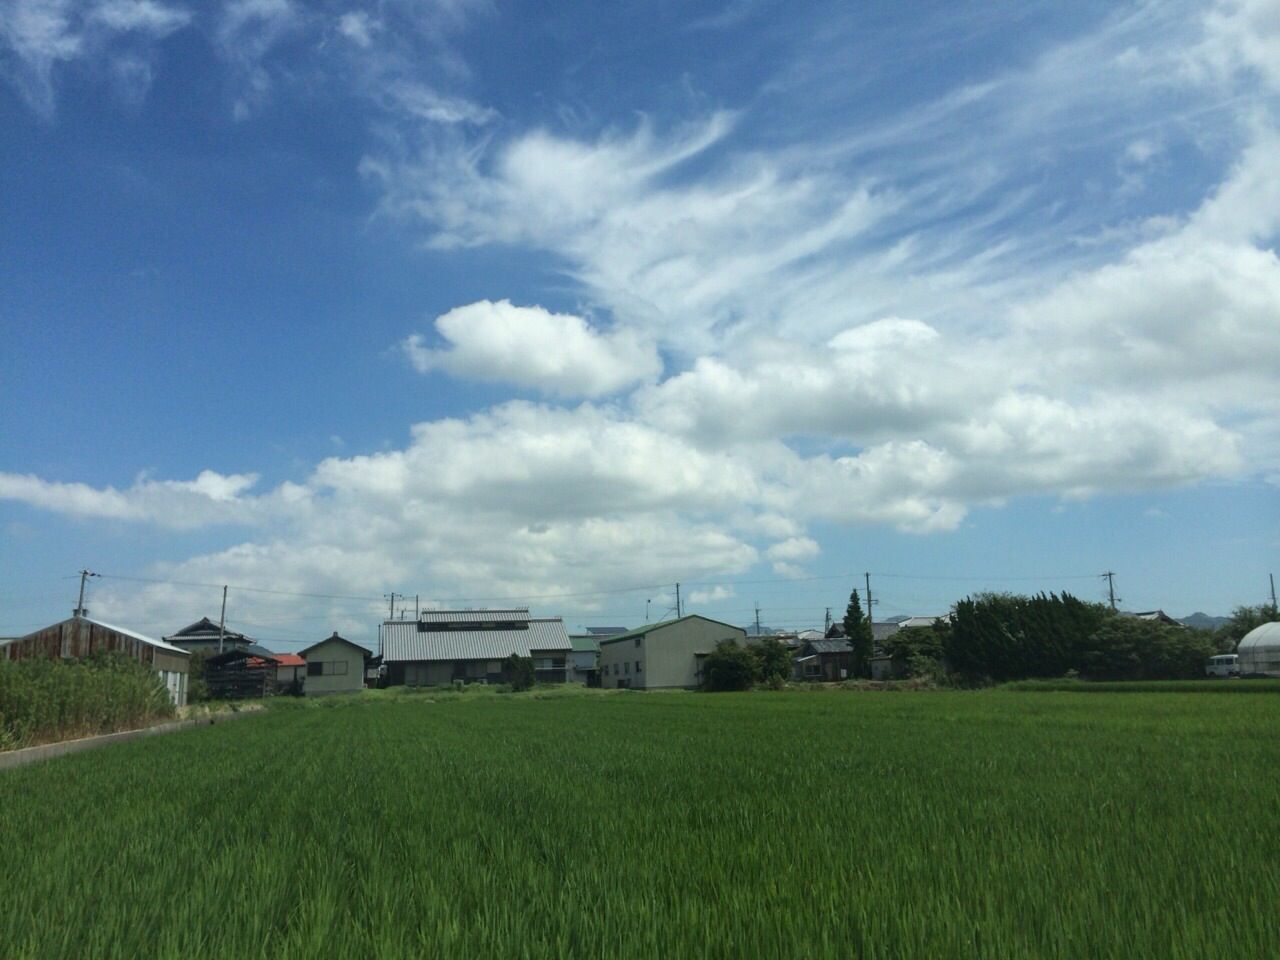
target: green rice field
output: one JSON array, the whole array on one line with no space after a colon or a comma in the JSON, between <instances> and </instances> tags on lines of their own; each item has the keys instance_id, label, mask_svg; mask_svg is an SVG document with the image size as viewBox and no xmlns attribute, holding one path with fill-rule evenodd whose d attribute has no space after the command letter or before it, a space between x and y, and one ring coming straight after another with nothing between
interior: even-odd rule
<instances>
[{"instance_id":1,"label":"green rice field","mask_svg":"<svg viewBox=\"0 0 1280 960\"><path fill-rule=\"evenodd\" d=\"M917 958L1260 958L1280 955L1280 697L1142 693L1107 696L992 690L961 692L398 696L280 706L257 718L129 743L1 773L0 952L5 958L808 957Z\"/></svg>"}]
</instances>

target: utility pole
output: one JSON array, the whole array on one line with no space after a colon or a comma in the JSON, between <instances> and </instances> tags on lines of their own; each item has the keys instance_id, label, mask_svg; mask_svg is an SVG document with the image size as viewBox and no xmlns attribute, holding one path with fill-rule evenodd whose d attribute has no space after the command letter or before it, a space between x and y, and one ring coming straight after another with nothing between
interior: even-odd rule
<instances>
[{"instance_id":1,"label":"utility pole","mask_svg":"<svg viewBox=\"0 0 1280 960\"><path fill-rule=\"evenodd\" d=\"M649 622L651 598L646 598L645 615L645 622L648 623Z\"/></svg>"},{"instance_id":2,"label":"utility pole","mask_svg":"<svg viewBox=\"0 0 1280 960\"><path fill-rule=\"evenodd\" d=\"M873 628L874 624L872 603L873 604L869 572L864 572L866 592L867 616L869 626Z\"/></svg>"},{"instance_id":3,"label":"utility pole","mask_svg":"<svg viewBox=\"0 0 1280 960\"><path fill-rule=\"evenodd\" d=\"M1274 574L1269 574L1271 598L1271 605L1274 617L1278 609L1277 605L1277 597L1275 585Z\"/></svg>"},{"instance_id":4,"label":"utility pole","mask_svg":"<svg viewBox=\"0 0 1280 960\"><path fill-rule=\"evenodd\" d=\"M415 595L415 621L420 620L420 595Z\"/></svg>"},{"instance_id":5,"label":"utility pole","mask_svg":"<svg viewBox=\"0 0 1280 960\"><path fill-rule=\"evenodd\" d=\"M99 577L99 575L83 568L80 572L80 582L79 597L76 609L74 612L74 617L84 617L88 614L84 606L84 600L86 580L91 577Z\"/></svg>"},{"instance_id":6,"label":"utility pole","mask_svg":"<svg viewBox=\"0 0 1280 960\"><path fill-rule=\"evenodd\" d=\"M1113 571L1108 571L1100 576L1108 580L1109 601L1111 609L1116 611L1118 599L1115 595L1114 586L1114 577L1115 575Z\"/></svg>"},{"instance_id":7,"label":"utility pole","mask_svg":"<svg viewBox=\"0 0 1280 960\"><path fill-rule=\"evenodd\" d=\"M831 608L826 606L825 610L824 631L824 635L829 632L832 624Z\"/></svg>"},{"instance_id":8,"label":"utility pole","mask_svg":"<svg viewBox=\"0 0 1280 960\"><path fill-rule=\"evenodd\" d=\"M395 619L395 602L397 595L394 591L388 595L383 596L389 596L389 620L394 621Z\"/></svg>"},{"instance_id":9,"label":"utility pole","mask_svg":"<svg viewBox=\"0 0 1280 960\"><path fill-rule=\"evenodd\" d=\"M228 587L224 584L222 595L222 601L219 628L219 634L218 651L220 655L223 651L224 640L225 632L225 613Z\"/></svg>"},{"instance_id":10,"label":"utility pole","mask_svg":"<svg viewBox=\"0 0 1280 960\"><path fill-rule=\"evenodd\" d=\"M675 585L676 591L676 605L677 619L679 619L682 615L680 589L680 584L678 581Z\"/></svg>"},{"instance_id":11,"label":"utility pole","mask_svg":"<svg viewBox=\"0 0 1280 960\"><path fill-rule=\"evenodd\" d=\"M760 617L760 608L757 601L755 604L755 619L756 635L758 638L761 634Z\"/></svg>"}]
</instances>

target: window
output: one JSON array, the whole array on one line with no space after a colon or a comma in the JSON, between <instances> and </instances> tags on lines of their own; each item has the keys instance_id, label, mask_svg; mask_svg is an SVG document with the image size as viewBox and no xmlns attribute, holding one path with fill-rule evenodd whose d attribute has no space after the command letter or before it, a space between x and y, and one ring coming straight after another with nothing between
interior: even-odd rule
<instances>
[{"instance_id":1,"label":"window","mask_svg":"<svg viewBox=\"0 0 1280 960\"><path fill-rule=\"evenodd\" d=\"M638 673L642 672L642 667L640 661L635 661L635 672Z\"/></svg>"},{"instance_id":2,"label":"window","mask_svg":"<svg viewBox=\"0 0 1280 960\"><path fill-rule=\"evenodd\" d=\"M641 645L641 638L637 636L634 640L634 646L638 649Z\"/></svg>"},{"instance_id":3,"label":"window","mask_svg":"<svg viewBox=\"0 0 1280 960\"><path fill-rule=\"evenodd\" d=\"M348 663L344 661L307 661L307 676L321 676L344 675L348 674Z\"/></svg>"},{"instance_id":4,"label":"window","mask_svg":"<svg viewBox=\"0 0 1280 960\"><path fill-rule=\"evenodd\" d=\"M624 664L624 673L629 674L630 672L630 667L631 665L629 661Z\"/></svg>"}]
</instances>

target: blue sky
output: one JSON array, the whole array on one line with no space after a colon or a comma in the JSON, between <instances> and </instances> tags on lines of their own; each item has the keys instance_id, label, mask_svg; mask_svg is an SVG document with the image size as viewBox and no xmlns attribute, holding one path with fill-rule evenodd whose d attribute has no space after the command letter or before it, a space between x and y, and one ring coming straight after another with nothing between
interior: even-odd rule
<instances>
[{"instance_id":1,"label":"blue sky","mask_svg":"<svg viewBox=\"0 0 1280 960\"><path fill-rule=\"evenodd\" d=\"M80 566L114 574L93 584L93 613L161 634L217 609L220 583L233 584L230 618L287 650L336 628L368 639L390 589L439 603L524 602L576 624L633 623L668 607L676 580L695 609L728 619L810 626L847 599L851 573L873 570L882 615L938 612L972 589L1063 589L1100 599L1102 570L1114 569L1126 606L1219 612L1263 599L1280 550L1280 125L1280 2L888 4L664 3L641 5L436 2L304 3L293 0L9 0L0 14L0 635L33 628L68 611Z\"/></svg>"}]
</instances>

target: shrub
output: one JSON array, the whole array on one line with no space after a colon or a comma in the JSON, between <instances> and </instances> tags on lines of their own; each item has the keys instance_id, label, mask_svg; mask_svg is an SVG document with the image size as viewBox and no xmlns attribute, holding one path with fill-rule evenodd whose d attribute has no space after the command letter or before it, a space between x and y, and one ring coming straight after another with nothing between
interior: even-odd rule
<instances>
[{"instance_id":1,"label":"shrub","mask_svg":"<svg viewBox=\"0 0 1280 960\"><path fill-rule=\"evenodd\" d=\"M8 749L143 726L158 719L173 717L175 710L159 675L150 667L121 654L98 654L77 662L39 658L0 662L0 748Z\"/></svg>"},{"instance_id":2,"label":"shrub","mask_svg":"<svg viewBox=\"0 0 1280 960\"><path fill-rule=\"evenodd\" d=\"M754 651L738 645L731 640L721 640L714 650L703 659L703 688L709 691L739 691L749 689L759 676L759 660Z\"/></svg>"},{"instance_id":3,"label":"shrub","mask_svg":"<svg viewBox=\"0 0 1280 960\"><path fill-rule=\"evenodd\" d=\"M535 682L535 668L531 658L512 654L505 662L505 672L513 691L521 691L531 689Z\"/></svg>"},{"instance_id":4,"label":"shrub","mask_svg":"<svg viewBox=\"0 0 1280 960\"><path fill-rule=\"evenodd\" d=\"M756 660L756 680L766 684L784 683L791 673L791 651L785 644L773 637L764 637L755 646L748 648Z\"/></svg>"}]
</instances>

